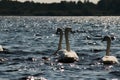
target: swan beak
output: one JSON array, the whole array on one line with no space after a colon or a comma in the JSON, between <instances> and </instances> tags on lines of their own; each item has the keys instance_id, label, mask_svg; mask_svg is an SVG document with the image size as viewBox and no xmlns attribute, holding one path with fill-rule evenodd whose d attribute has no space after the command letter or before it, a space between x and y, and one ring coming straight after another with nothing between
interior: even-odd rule
<instances>
[{"instance_id":1,"label":"swan beak","mask_svg":"<svg viewBox=\"0 0 120 80\"><path fill-rule=\"evenodd\" d=\"M104 42L104 39L102 39L101 42Z\"/></svg>"},{"instance_id":2,"label":"swan beak","mask_svg":"<svg viewBox=\"0 0 120 80\"><path fill-rule=\"evenodd\" d=\"M61 30L61 28L57 28L56 34L59 35Z\"/></svg>"},{"instance_id":3,"label":"swan beak","mask_svg":"<svg viewBox=\"0 0 120 80\"><path fill-rule=\"evenodd\" d=\"M105 40L100 41L103 42Z\"/></svg>"},{"instance_id":4,"label":"swan beak","mask_svg":"<svg viewBox=\"0 0 120 80\"><path fill-rule=\"evenodd\" d=\"M59 32L55 32L55 34L59 35Z\"/></svg>"},{"instance_id":5,"label":"swan beak","mask_svg":"<svg viewBox=\"0 0 120 80\"><path fill-rule=\"evenodd\" d=\"M70 33L72 33L72 34L76 32L71 30Z\"/></svg>"},{"instance_id":6,"label":"swan beak","mask_svg":"<svg viewBox=\"0 0 120 80\"><path fill-rule=\"evenodd\" d=\"M106 41L106 38L104 37L101 42Z\"/></svg>"}]
</instances>

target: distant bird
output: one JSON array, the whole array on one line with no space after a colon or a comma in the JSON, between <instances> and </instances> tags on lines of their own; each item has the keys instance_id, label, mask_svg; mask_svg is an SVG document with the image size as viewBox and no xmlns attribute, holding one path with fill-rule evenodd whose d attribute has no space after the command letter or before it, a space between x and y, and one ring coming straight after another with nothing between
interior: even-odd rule
<instances>
[{"instance_id":1,"label":"distant bird","mask_svg":"<svg viewBox=\"0 0 120 80\"><path fill-rule=\"evenodd\" d=\"M61 47L63 33L62 29L58 28L57 31L60 32L60 38L58 48L60 50L56 52L60 55L59 56L58 62L67 63L72 63L79 60L79 57L78 56L74 51L70 50L70 46L68 37L70 36L68 36L69 32L71 32L72 29L70 28L65 28L65 35L66 45L66 49L62 49L62 45Z\"/></svg>"},{"instance_id":2,"label":"distant bird","mask_svg":"<svg viewBox=\"0 0 120 80\"><path fill-rule=\"evenodd\" d=\"M0 52L4 51L2 45L0 45Z\"/></svg>"},{"instance_id":3,"label":"distant bird","mask_svg":"<svg viewBox=\"0 0 120 80\"><path fill-rule=\"evenodd\" d=\"M102 59L103 63L106 64L110 64L119 63L116 57L114 56L110 56L110 49L111 41L111 37L109 36L105 36L102 41L107 41L107 45L106 54Z\"/></svg>"}]
</instances>

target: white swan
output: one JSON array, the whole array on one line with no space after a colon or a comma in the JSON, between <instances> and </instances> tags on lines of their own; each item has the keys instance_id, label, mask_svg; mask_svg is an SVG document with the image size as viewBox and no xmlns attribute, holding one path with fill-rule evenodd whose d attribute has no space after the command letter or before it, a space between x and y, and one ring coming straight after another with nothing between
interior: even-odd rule
<instances>
[{"instance_id":1,"label":"white swan","mask_svg":"<svg viewBox=\"0 0 120 80\"><path fill-rule=\"evenodd\" d=\"M63 32L61 28L57 28L57 30L56 34L59 34L60 32L60 37L58 47L58 49L51 55L49 56L56 55L60 50L61 52L62 46L62 44L61 46L63 37ZM42 57L43 60L48 61L51 59L48 57Z\"/></svg>"},{"instance_id":2,"label":"white swan","mask_svg":"<svg viewBox=\"0 0 120 80\"><path fill-rule=\"evenodd\" d=\"M0 52L4 51L3 50L3 48L1 44L0 46Z\"/></svg>"},{"instance_id":3,"label":"white swan","mask_svg":"<svg viewBox=\"0 0 120 80\"><path fill-rule=\"evenodd\" d=\"M58 51L62 49L62 45L60 44L62 44L63 36L63 32L61 28L57 28L57 30L56 34L60 34L59 43L58 44L58 48L54 54L52 55L56 55L58 52Z\"/></svg>"},{"instance_id":4,"label":"white swan","mask_svg":"<svg viewBox=\"0 0 120 80\"><path fill-rule=\"evenodd\" d=\"M71 28L65 28L65 35L66 45L66 49L61 49L62 48L61 45L63 32L64 31L60 30L61 36L60 35L59 47L58 48L62 50L59 50L57 53L59 54L59 58L58 61L60 62L67 63L71 63L75 61L78 61L79 59L79 58L75 52L71 50L70 49L69 41L68 36L68 35L71 30Z\"/></svg>"},{"instance_id":5,"label":"white swan","mask_svg":"<svg viewBox=\"0 0 120 80\"><path fill-rule=\"evenodd\" d=\"M57 33L60 32L60 37L58 46L58 50L62 49L62 45L60 44L62 44L63 36L63 32L61 28L57 28Z\"/></svg>"},{"instance_id":6,"label":"white swan","mask_svg":"<svg viewBox=\"0 0 120 80\"><path fill-rule=\"evenodd\" d=\"M111 37L107 36L105 36L102 41L107 41L107 45L106 54L102 59L103 63L106 64L110 64L119 63L116 57L114 56L110 56L110 49L111 41Z\"/></svg>"}]
</instances>

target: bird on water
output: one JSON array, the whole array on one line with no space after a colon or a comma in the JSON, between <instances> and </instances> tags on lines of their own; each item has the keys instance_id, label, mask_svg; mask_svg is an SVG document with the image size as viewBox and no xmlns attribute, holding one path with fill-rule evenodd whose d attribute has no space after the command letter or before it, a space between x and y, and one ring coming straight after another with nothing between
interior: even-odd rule
<instances>
[{"instance_id":1,"label":"bird on water","mask_svg":"<svg viewBox=\"0 0 120 80\"><path fill-rule=\"evenodd\" d=\"M110 64L119 63L118 59L114 56L110 56L110 51L111 41L111 37L109 36L105 36L102 41L107 41L107 42L106 55L102 58L102 62L105 64Z\"/></svg>"},{"instance_id":2,"label":"bird on water","mask_svg":"<svg viewBox=\"0 0 120 80\"><path fill-rule=\"evenodd\" d=\"M63 37L63 33L62 29L58 28L57 31L58 32L60 32L60 37L59 41L57 54L59 54L58 62L67 63L72 63L79 60L79 58L75 51L74 51L70 49L69 36L69 32L73 31L72 30L71 28L65 28L65 37L66 45L66 49L62 49L62 45L61 47Z\"/></svg>"}]
</instances>

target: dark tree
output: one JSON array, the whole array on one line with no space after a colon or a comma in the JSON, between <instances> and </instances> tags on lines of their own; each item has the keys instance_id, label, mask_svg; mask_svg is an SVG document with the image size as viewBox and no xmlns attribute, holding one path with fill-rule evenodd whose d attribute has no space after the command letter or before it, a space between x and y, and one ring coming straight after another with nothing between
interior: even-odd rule
<instances>
[{"instance_id":1,"label":"dark tree","mask_svg":"<svg viewBox=\"0 0 120 80\"><path fill-rule=\"evenodd\" d=\"M59 3L36 3L32 1L20 2L16 0L12 1L14 0L0 0L0 15L13 15L34 16L34 15L37 16L92 16L96 15L94 16L101 15L120 15L120 0L98 0L100 1L96 4L93 3L88 0L84 0L84 2L83 2L80 0L78 2L72 1L62 1Z\"/></svg>"}]
</instances>

